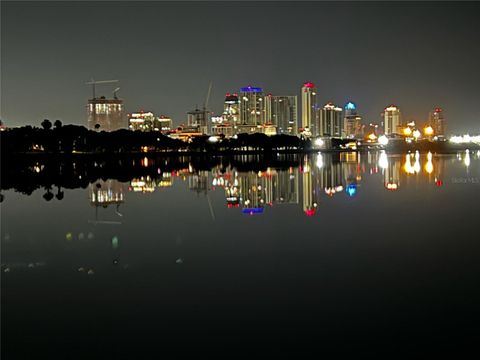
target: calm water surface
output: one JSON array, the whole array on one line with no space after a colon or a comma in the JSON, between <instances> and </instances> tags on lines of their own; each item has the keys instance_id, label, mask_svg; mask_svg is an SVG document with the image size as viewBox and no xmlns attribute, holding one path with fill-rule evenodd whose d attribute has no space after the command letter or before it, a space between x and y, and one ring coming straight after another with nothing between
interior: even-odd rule
<instances>
[{"instance_id":1,"label":"calm water surface","mask_svg":"<svg viewBox=\"0 0 480 360\"><path fill-rule=\"evenodd\" d=\"M124 355L134 358L151 358L148 354L220 352L277 353L288 351L376 351L386 354L420 349L473 349L480 338L480 243L479 239L480 161L477 152L450 155L407 154L388 155L384 153L323 155L298 160L296 166L268 167L244 165L236 168L224 165L198 171L192 165L166 172L159 167L156 176L138 176L126 182L101 178L84 189L40 189L27 196L13 190L3 191L1 219L2 271L2 353L6 359L69 358L114 358ZM41 164L32 171L42 172Z\"/></svg>"}]
</instances>

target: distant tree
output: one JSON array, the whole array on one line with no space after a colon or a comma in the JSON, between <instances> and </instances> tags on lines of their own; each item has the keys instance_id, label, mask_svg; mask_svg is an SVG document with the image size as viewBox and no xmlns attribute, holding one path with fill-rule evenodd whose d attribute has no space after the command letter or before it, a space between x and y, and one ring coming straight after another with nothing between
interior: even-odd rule
<instances>
[{"instance_id":1,"label":"distant tree","mask_svg":"<svg viewBox=\"0 0 480 360\"><path fill-rule=\"evenodd\" d=\"M41 124L41 126L42 126L44 130L50 130L52 128L52 124L49 119L44 119Z\"/></svg>"},{"instance_id":2,"label":"distant tree","mask_svg":"<svg viewBox=\"0 0 480 360\"><path fill-rule=\"evenodd\" d=\"M47 201L51 201L53 199L54 195L55 194L51 193L51 189L50 188L46 188L47 192L43 195L43 198Z\"/></svg>"},{"instance_id":3,"label":"distant tree","mask_svg":"<svg viewBox=\"0 0 480 360\"><path fill-rule=\"evenodd\" d=\"M53 125L54 125L54 128L57 129L61 128L62 126L62 122L60 120L56 120Z\"/></svg>"},{"instance_id":4,"label":"distant tree","mask_svg":"<svg viewBox=\"0 0 480 360\"><path fill-rule=\"evenodd\" d=\"M94 128L96 129L94 130L99 130L100 128L100 124L96 123L98 124L95 124Z\"/></svg>"},{"instance_id":5,"label":"distant tree","mask_svg":"<svg viewBox=\"0 0 480 360\"><path fill-rule=\"evenodd\" d=\"M64 197L64 192L62 191L60 186L58 186L57 193L55 196L58 200L62 200Z\"/></svg>"}]
</instances>

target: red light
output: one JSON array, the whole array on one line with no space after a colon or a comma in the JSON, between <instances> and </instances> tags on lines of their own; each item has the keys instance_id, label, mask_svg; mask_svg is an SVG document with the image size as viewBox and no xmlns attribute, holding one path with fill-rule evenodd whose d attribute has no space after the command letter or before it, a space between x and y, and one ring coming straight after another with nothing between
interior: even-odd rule
<instances>
[{"instance_id":1,"label":"red light","mask_svg":"<svg viewBox=\"0 0 480 360\"><path fill-rule=\"evenodd\" d=\"M437 180L435 183L436 186L439 187L443 186L443 181L441 180Z\"/></svg>"},{"instance_id":2,"label":"red light","mask_svg":"<svg viewBox=\"0 0 480 360\"><path fill-rule=\"evenodd\" d=\"M310 210L305 210L305 214L308 216L313 216L316 212L316 210L314 209L308 209Z\"/></svg>"},{"instance_id":3,"label":"red light","mask_svg":"<svg viewBox=\"0 0 480 360\"><path fill-rule=\"evenodd\" d=\"M314 84L310 82L307 82L303 84L304 87L309 88L314 88L315 86Z\"/></svg>"}]
</instances>

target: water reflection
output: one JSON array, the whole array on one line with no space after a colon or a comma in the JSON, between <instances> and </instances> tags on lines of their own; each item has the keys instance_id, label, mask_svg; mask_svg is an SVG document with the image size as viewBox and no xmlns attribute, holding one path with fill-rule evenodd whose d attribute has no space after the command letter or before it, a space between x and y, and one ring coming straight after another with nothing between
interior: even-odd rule
<instances>
[{"instance_id":1,"label":"water reflection","mask_svg":"<svg viewBox=\"0 0 480 360\"><path fill-rule=\"evenodd\" d=\"M44 188L43 198L47 201L64 199L64 188L88 188L89 203L96 208L95 222L104 221L98 218L98 208L114 207L116 215L121 217L120 205L127 201L128 192L152 193L160 189L173 187L177 181L186 182L189 190L199 195L207 195L212 191L224 191L226 208L239 208L242 212L250 215L263 213L266 208L279 204L297 204L307 216L315 215L323 197L332 197L344 192L349 197L355 197L361 190L361 185L366 176L381 175L383 186L387 191L398 191L414 177L416 183L423 182L440 187L444 185L445 161L454 160L451 156L427 153L388 154L384 151L368 153L348 152L336 154L320 153L308 156L290 155L279 157L266 157L258 155L245 155L230 157L216 157L205 159L183 157L150 159L145 157L131 160L113 160L55 163L37 161L33 163L19 164L8 172L8 177L2 183L3 189L13 188L29 196L38 188ZM456 161L461 162L468 175L472 162L479 159L480 153L467 151L456 154Z\"/></svg>"}]
</instances>

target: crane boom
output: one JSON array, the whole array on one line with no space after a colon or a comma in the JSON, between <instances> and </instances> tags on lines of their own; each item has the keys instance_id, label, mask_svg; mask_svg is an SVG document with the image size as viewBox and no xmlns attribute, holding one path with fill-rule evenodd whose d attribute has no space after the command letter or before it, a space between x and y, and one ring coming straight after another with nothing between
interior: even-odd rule
<instances>
[{"instance_id":1,"label":"crane boom","mask_svg":"<svg viewBox=\"0 0 480 360\"><path fill-rule=\"evenodd\" d=\"M97 84L101 84L114 83L118 82L120 80L107 80L95 81L92 77L91 81L84 83L87 85L92 85L93 100L94 98L95 100L95 87Z\"/></svg>"},{"instance_id":2,"label":"crane boom","mask_svg":"<svg viewBox=\"0 0 480 360\"><path fill-rule=\"evenodd\" d=\"M212 88L212 82L211 80L209 86L208 90L207 95L204 106L204 110L206 110L207 109L210 96Z\"/></svg>"}]
</instances>

